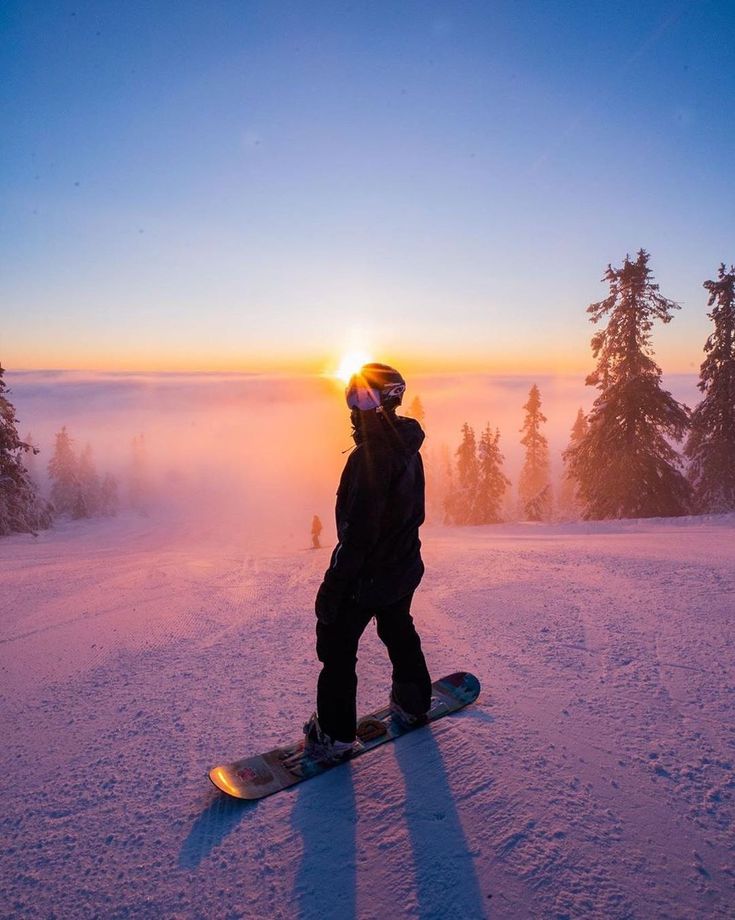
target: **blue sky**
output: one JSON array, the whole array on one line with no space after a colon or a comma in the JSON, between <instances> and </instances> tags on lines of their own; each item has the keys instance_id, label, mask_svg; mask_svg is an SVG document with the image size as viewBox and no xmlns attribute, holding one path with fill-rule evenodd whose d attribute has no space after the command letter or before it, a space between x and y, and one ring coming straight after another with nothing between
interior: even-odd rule
<instances>
[{"instance_id":1,"label":"blue sky","mask_svg":"<svg viewBox=\"0 0 735 920\"><path fill-rule=\"evenodd\" d=\"M735 120L735 6L731 3L59 3L7 2L0 13L0 261L1 359L6 366L234 368L320 364L352 345L419 363L509 370L585 368L591 363L585 305L605 295L600 279L607 263L645 246L663 293L685 303L672 324L655 332L657 357L673 371L698 366L708 327L702 281L714 275L720 261L735 261Z\"/></svg>"}]
</instances>

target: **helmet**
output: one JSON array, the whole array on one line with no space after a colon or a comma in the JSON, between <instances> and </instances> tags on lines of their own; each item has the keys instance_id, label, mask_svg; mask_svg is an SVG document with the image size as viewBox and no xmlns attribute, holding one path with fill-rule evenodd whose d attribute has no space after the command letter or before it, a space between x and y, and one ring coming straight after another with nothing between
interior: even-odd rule
<instances>
[{"instance_id":1,"label":"helmet","mask_svg":"<svg viewBox=\"0 0 735 920\"><path fill-rule=\"evenodd\" d=\"M370 363L365 365L356 373L352 376L346 388L345 394L347 403L350 409L363 411L374 410L379 408L394 409L401 404L406 387L405 380L399 372L390 366L378 363Z\"/></svg>"}]
</instances>

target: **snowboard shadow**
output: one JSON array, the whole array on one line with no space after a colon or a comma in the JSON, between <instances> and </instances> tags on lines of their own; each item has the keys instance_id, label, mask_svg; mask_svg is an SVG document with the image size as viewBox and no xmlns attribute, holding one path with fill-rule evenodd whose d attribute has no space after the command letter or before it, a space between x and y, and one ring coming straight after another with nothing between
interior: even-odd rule
<instances>
[{"instance_id":1,"label":"snowboard shadow","mask_svg":"<svg viewBox=\"0 0 735 920\"><path fill-rule=\"evenodd\" d=\"M248 801L235 799L213 790L211 800L206 808L195 820L179 851L178 866L189 869L196 868L240 823L246 815L254 813L258 801Z\"/></svg>"},{"instance_id":2,"label":"snowboard shadow","mask_svg":"<svg viewBox=\"0 0 735 920\"><path fill-rule=\"evenodd\" d=\"M419 917L465 917L482 918L488 916L488 902L484 899L474 867L471 848L466 836L454 801L442 755L433 731L429 730L412 735L413 744L395 744L395 760L403 776L405 788L404 813L413 853Z\"/></svg>"},{"instance_id":3,"label":"snowboard shadow","mask_svg":"<svg viewBox=\"0 0 735 920\"><path fill-rule=\"evenodd\" d=\"M477 705L468 708L466 712L464 712L462 717L474 721L484 722L490 724L494 723L496 721L496 717L490 713L482 709L481 705Z\"/></svg>"},{"instance_id":4,"label":"snowboard shadow","mask_svg":"<svg viewBox=\"0 0 735 920\"><path fill-rule=\"evenodd\" d=\"M352 764L338 767L317 781L296 788L296 799L291 816L291 825L301 838L303 846L302 857L294 880L293 897L297 905L296 916L303 920L354 920L357 916L357 850L356 837L357 815Z\"/></svg>"}]
</instances>

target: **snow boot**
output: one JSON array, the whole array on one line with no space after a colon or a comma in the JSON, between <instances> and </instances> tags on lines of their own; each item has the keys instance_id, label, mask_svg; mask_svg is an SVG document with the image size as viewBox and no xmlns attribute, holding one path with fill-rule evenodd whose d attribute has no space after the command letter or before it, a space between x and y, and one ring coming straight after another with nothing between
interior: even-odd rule
<instances>
[{"instance_id":1,"label":"snow boot","mask_svg":"<svg viewBox=\"0 0 735 920\"><path fill-rule=\"evenodd\" d=\"M389 700L389 708L392 717L404 725L409 726L417 726L426 724L427 720L427 713L423 713L418 715L407 712L396 699L395 693L392 689Z\"/></svg>"},{"instance_id":2,"label":"snow boot","mask_svg":"<svg viewBox=\"0 0 735 920\"><path fill-rule=\"evenodd\" d=\"M303 729L305 737L304 756L310 759L322 762L332 762L345 759L354 748L354 742L343 742L332 738L324 732L319 723L316 711L304 725Z\"/></svg>"}]
</instances>

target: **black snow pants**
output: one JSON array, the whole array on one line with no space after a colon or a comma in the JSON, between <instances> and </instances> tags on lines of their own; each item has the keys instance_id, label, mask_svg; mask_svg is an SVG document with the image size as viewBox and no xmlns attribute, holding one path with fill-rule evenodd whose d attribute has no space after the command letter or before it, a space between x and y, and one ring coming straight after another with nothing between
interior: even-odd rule
<instances>
[{"instance_id":1,"label":"black snow pants","mask_svg":"<svg viewBox=\"0 0 735 920\"><path fill-rule=\"evenodd\" d=\"M358 643L372 616L376 618L378 636L386 646L392 665L393 694L404 711L420 716L429 710L431 698L431 681L410 610L413 592L403 598L389 605L374 608L360 607L351 599L346 601L335 622L327 625L317 621L317 655L323 666L318 679L317 692L317 711L321 728L335 740L349 742L355 739L357 678L356 671Z\"/></svg>"}]
</instances>

